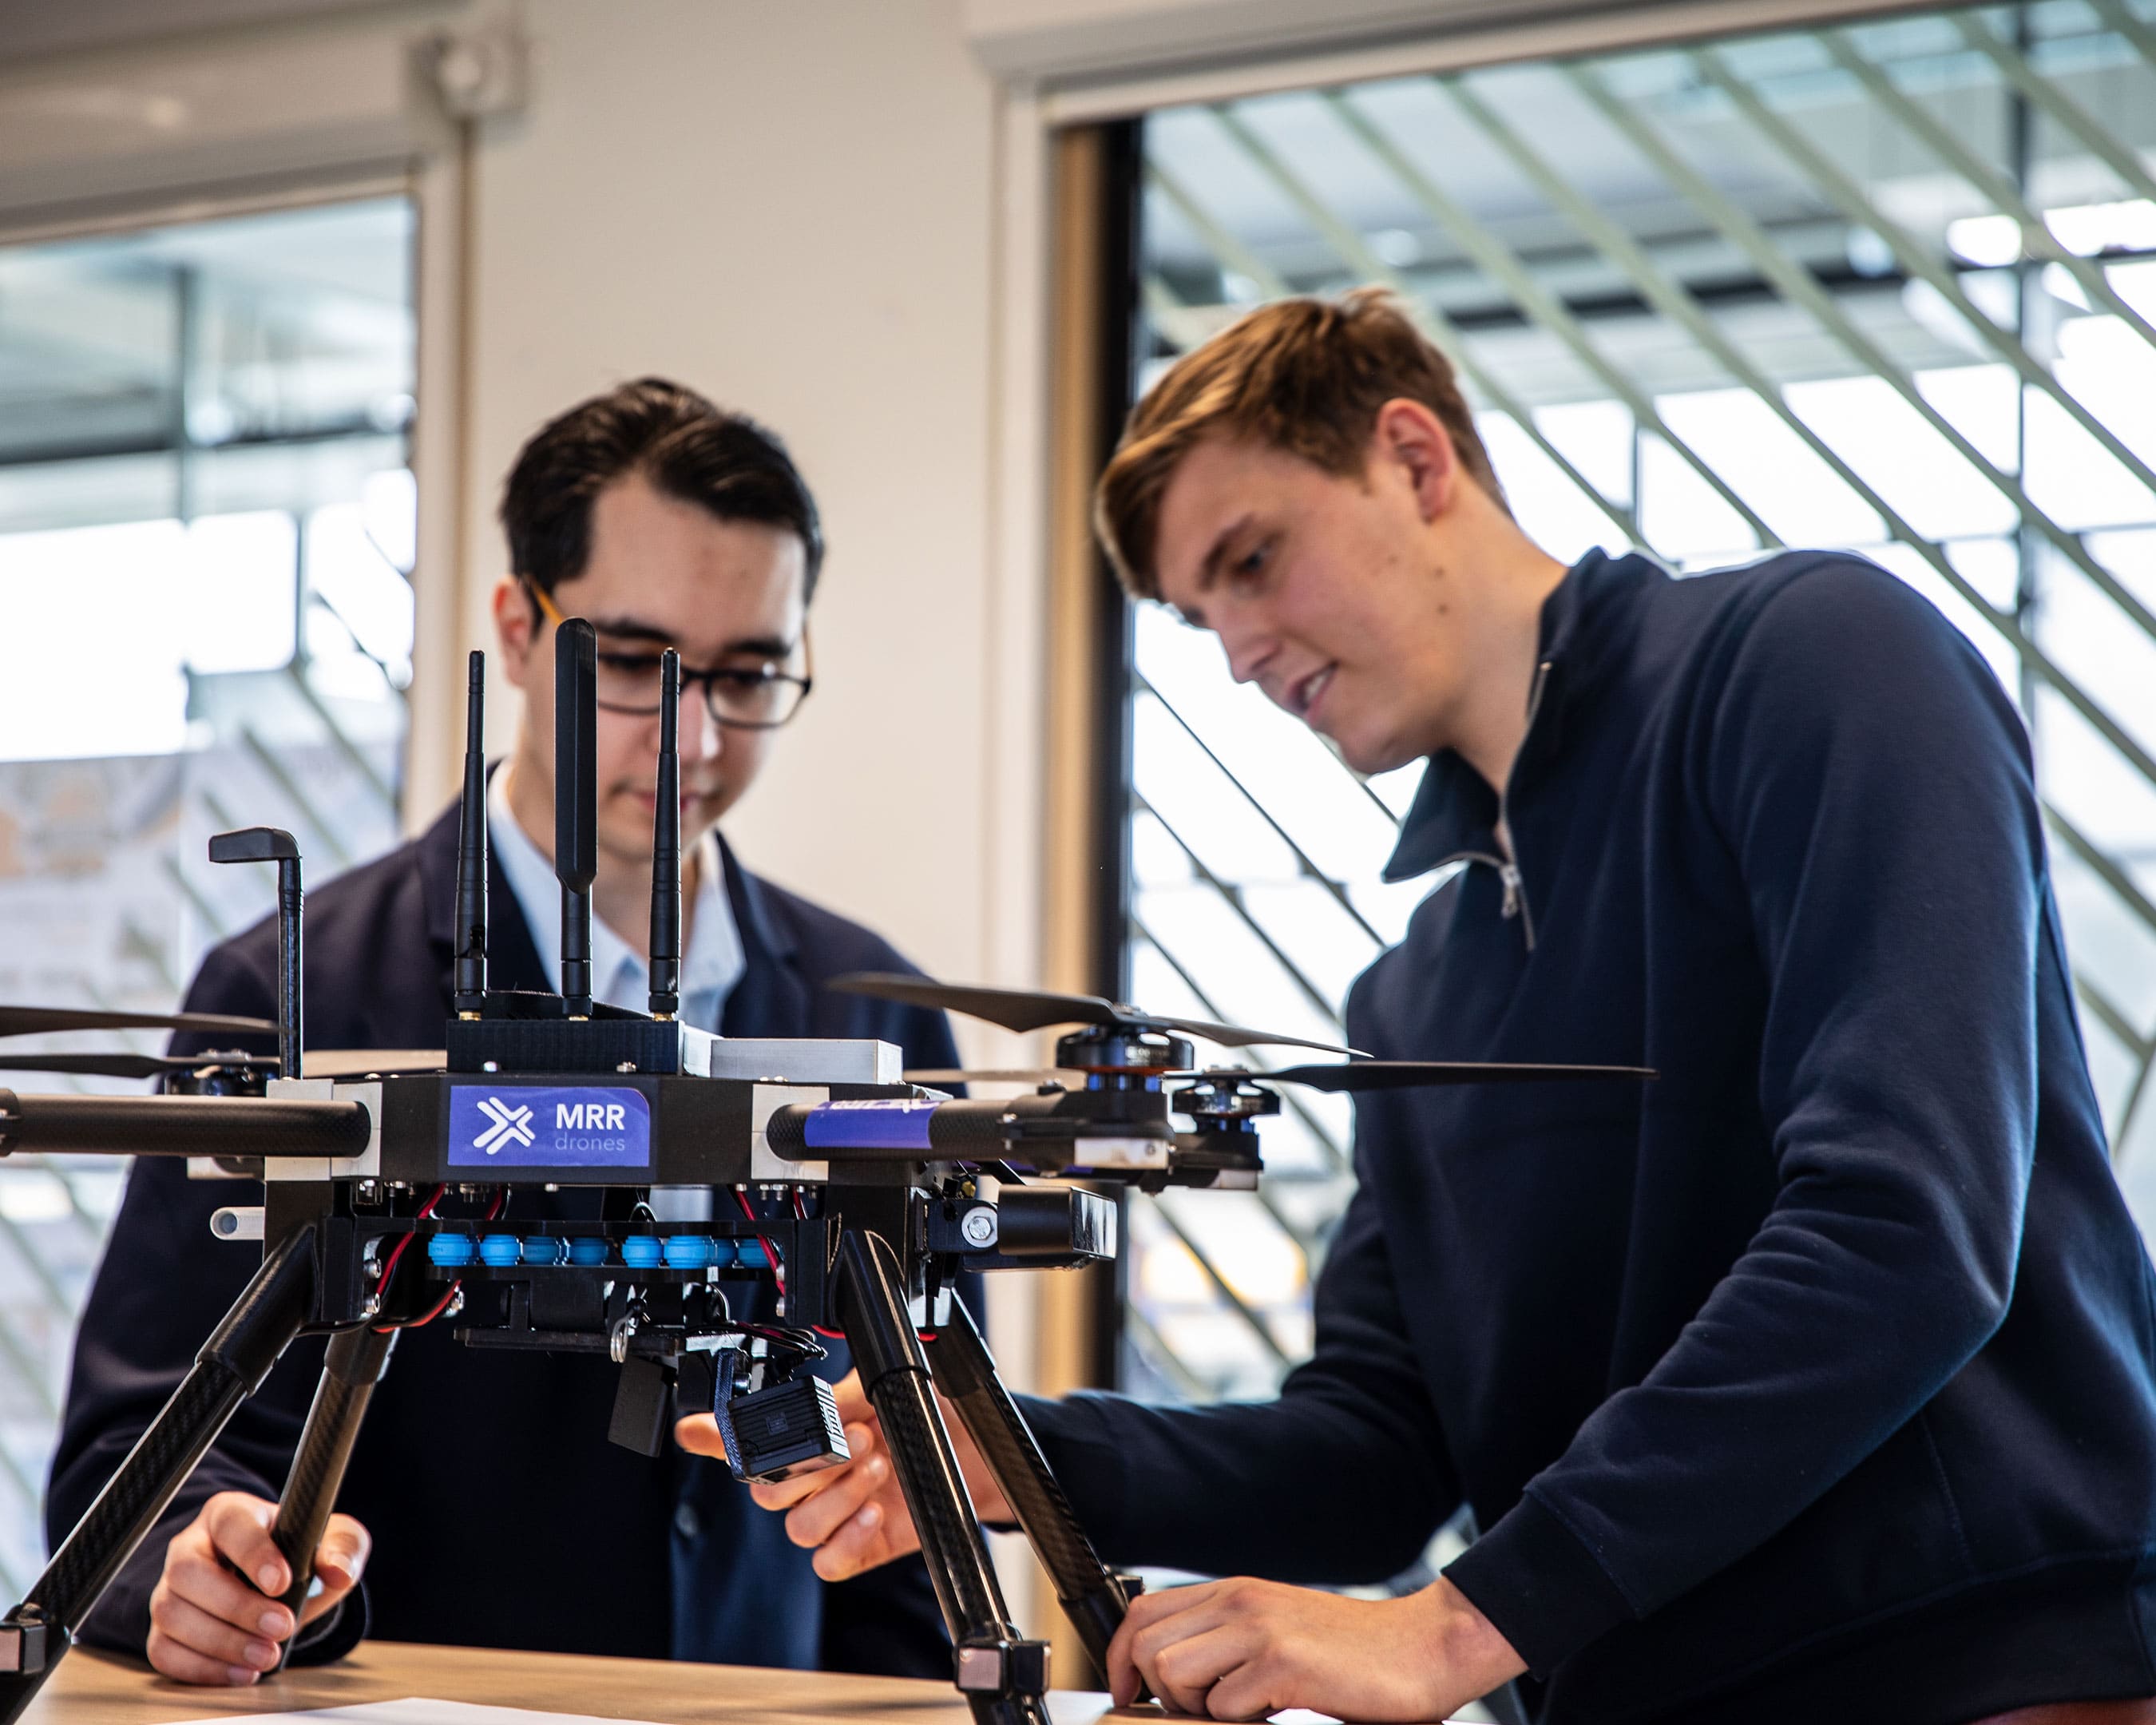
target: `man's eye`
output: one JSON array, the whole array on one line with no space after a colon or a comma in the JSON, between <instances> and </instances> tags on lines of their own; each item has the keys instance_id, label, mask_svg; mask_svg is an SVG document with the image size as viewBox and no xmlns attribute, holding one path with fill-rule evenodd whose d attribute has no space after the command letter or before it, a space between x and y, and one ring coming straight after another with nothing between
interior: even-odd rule
<instances>
[{"instance_id":1,"label":"man's eye","mask_svg":"<svg viewBox=\"0 0 2156 1725\"><path fill-rule=\"evenodd\" d=\"M713 681L732 687L742 689L756 689L768 684L779 674L777 667L769 664L752 667L719 667L708 674Z\"/></svg>"},{"instance_id":2,"label":"man's eye","mask_svg":"<svg viewBox=\"0 0 2156 1725\"><path fill-rule=\"evenodd\" d=\"M1247 580L1255 578L1262 572L1269 559L1273 547L1271 541L1268 540L1255 545L1237 559L1233 566L1232 572L1237 578Z\"/></svg>"},{"instance_id":3,"label":"man's eye","mask_svg":"<svg viewBox=\"0 0 2156 1725\"><path fill-rule=\"evenodd\" d=\"M661 668L661 660L658 656L649 655L602 653L595 655L595 663L610 671L629 675L656 675Z\"/></svg>"}]
</instances>

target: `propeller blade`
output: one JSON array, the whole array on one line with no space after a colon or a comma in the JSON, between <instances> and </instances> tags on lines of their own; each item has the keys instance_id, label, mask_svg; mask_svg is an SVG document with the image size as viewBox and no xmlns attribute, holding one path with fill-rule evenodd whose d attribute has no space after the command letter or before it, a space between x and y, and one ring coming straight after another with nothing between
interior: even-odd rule
<instances>
[{"instance_id":1,"label":"propeller blade","mask_svg":"<svg viewBox=\"0 0 2156 1725\"><path fill-rule=\"evenodd\" d=\"M254 1055L223 1055L162 1056L124 1053L92 1054L53 1054L0 1057L0 1070L102 1076L125 1079L149 1079L172 1072L191 1071L211 1064L273 1069L278 1063L273 1057Z\"/></svg>"},{"instance_id":2,"label":"propeller blade","mask_svg":"<svg viewBox=\"0 0 2156 1725\"><path fill-rule=\"evenodd\" d=\"M1261 1083L1287 1082L1330 1092L1353 1092L1474 1083L1623 1080L1642 1081L1656 1077L1655 1069L1621 1065L1368 1060L1335 1065L1310 1065L1244 1075Z\"/></svg>"},{"instance_id":3,"label":"propeller blade","mask_svg":"<svg viewBox=\"0 0 2156 1725\"><path fill-rule=\"evenodd\" d=\"M302 1070L309 1078L345 1079L374 1074L437 1071L447 1067L445 1050L309 1050L303 1052Z\"/></svg>"},{"instance_id":4,"label":"propeller blade","mask_svg":"<svg viewBox=\"0 0 2156 1725\"><path fill-rule=\"evenodd\" d=\"M824 985L833 990L965 1014L1020 1033L1067 1024L1177 1030L1230 1047L1279 1045L1341 1054L1357 1052L1342 1045L1199 1019L1168 1017L1124 1009L1101 997L949 984L901 973L858 973L837 977Z\"/></svg>"},{"instance_id":5,"label":"propeller blade","mask_svg":"<svg viewBox=\"0 0 2156 1725\"><path fill-rule=\"evenodd\" d=\"M833 990L937 1009L956 1011L1021 1033L1074 1022L1111 1026L1126 1021L1110 1002L1098 997L943 983L903 973L855 973L832 978L824 986Z\"/></svg>"},{"instance_id":6,"label":"propeller blade","mask_svg":"<svg viewBox=\"0 0 2156 1725\"><path fill-rule=\"evenodd\" d=\"M1322 1052L1352 1055L1360 1052L1347 1045L1197 1019L1148 1015L1137 1021L1147 1026L1175 1029L1224 1046L1240 1047L1274 1045L1305 1048Z\"/></svg>"},{"instance_id":7,"label":"propeller blade","mask_svg":"<svg viewBox=\"0 0 2156 1725\"><path fill-rule=\"evenodd\" d=\"M902 1076L906 1082L933 1086L983 1083L1060 1084L1067 1088L1084 1088L1090 1075L1081 1069L931 1069L907 1070Z\"/></svg>"},{"instance_id":8,"label":"propeller blade","mask_svg":"<svg viewBox=\"0 0 2156 1725\"><path fill-rule=\"evenodd\" d=\"M208 1034L275 1034L277 1027L273 1022L251 1018L199 1014L142 1014L91 1009L39 1007L0 1006L0 1037L69 1031L138 1029L191 1031Z\"/></svg>"}]
</instances>

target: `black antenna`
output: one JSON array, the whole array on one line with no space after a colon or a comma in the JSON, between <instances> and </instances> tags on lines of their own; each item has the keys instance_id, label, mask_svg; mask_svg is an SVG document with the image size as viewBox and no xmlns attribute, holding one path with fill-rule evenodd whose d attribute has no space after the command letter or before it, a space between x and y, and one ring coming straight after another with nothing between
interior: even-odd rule
<instances>
[{"instance_id":1,"label":"black antenna","mask_svg":"<svg viewBox=\"0 0 2156 1725\"><path fill-rule=\"evenodd\" d=\"M208 860L214 864L274 860L277 865L279 962L277 982L280 1076L289 1080L303 1076L301 1041L302 1018L302 931L303 902L300 850L291 834L272 828L252 828L213 835L208 842Z\"/></svg>"},{"instance_id":2,"label":"black antenna","mask_svg":"<svg viewBox=\"0 0 2156 1725\"><path fill-rule=\"evenodd\" d=\"M591 920L590 890L596 874L596 789L595 770L596 693L595 636L592 625L583 619L569 619L558 627L556 655L556 873L562 888L562 990L568 1018L588 1019L592 1013Z\"/></svg>"},{"instance_id":3,"label":"black antenna","mask_svg":"<svg viewBox=\"0 0 2156 1725\"><path fill-rule=\"evenodd\" d=\"M679 1010L681 950L681 879L678 713L680 694L680 658L670 648L661 657L661 727L656 782L649 964L649 1009L654 1019L671 1019Z\"/></svg>"},{"instance_id":4,"label":"black antenna","mask_svg":"<svg viewBox=\"0 0 2156 1725\"><path fill-rule=\"evenodd\" d=\"M483 747L485 654L475 649L468 658L467 734L456 874L454 992L454 1009L460 1018L475 1019L481 1014L486 983L488 841L485 775Z\"/></svg>"}]
</instances>

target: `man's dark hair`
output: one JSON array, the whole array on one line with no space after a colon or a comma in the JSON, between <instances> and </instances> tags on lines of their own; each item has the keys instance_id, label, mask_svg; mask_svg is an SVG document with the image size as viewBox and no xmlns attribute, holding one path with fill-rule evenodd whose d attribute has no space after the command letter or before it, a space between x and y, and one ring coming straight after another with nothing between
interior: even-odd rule
<instances>
[{"instance_id":1,"label":"man's dark hair","mask_svg":"<svg viewBox=\"0 0 2156 1725\"><path fill-rule=\"evenodd\" d=\"M660 492L701 506L718 519L763 523L793 531L806 551L805 598L813 598L824 550L814 497L778 438L745 415L726 412L693 390L663 378L644 377L580 403L546 424L522 448L506 481L500 514L508 542L511 571L547 592L582 573L589 560L593 501L607 485L632 472L642 474Z\"/></svg>"}]
</instances>

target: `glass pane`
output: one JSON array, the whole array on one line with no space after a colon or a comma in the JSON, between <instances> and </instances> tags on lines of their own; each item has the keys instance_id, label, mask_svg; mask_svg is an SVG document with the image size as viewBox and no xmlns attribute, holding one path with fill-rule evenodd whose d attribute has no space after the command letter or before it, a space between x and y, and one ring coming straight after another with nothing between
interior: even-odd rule
<instances>
[{"instance_id":1,"label":"glass pane","mask_svg":"<svg viewBox=\"0 0 2156 1725\"><path fill-rule=\"evenodd\" d=\"M234 825L271 824L295 833L315 883L394 844L412 634L412 488L407 447L414 385L411 205L394 198L0 250L0 1001L170 1010L206 948L271 909L270 871L208 865L207 837ZM0 1175L0 1583L19 1593L43 1558L38 1506L74 1318L121 1186L120 1163L14 1158ZM163 1038L148 1034L12 1040L8 1050L159 1048ZM130 1087L107 1080L25 1079L36 1089Z\"/></svg>"}]
</instances>

